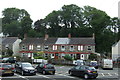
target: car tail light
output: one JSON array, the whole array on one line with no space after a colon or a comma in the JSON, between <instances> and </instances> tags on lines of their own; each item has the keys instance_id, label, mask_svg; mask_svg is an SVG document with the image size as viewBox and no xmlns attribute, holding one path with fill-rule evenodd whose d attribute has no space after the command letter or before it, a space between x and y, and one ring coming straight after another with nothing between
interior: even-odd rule
<instances>
[{"instance_id":1,"label":"car tail light","mask_svg":"<svg viewBox=\"0 0 120 80\"><path fill-rule=\"evenodd\" d=\"M13 71L15 68L12 68Z\"/></svg>"},{"instance_id":2,"label":"car tail light","mask_svg":"<svg viewBox=\"0 0 120 80\"><path fill-rule=\"evenodd\" d=\"M4 68L0 68L0 70L4 70Z\"/></svg>"},{"instance_id":3,"label":"car tail light","mask_svg":"<svg viewBox=\"0 0 120 80\"><path fill-rule=\"evenodd\" d=\"M46 65L44 65L44 68L46 68Z\"/></svg>"},{"instance_id":4,"label":"car tail light","mask_svg":"<svg viewBox=\"0 0 120 80\"><path fill-rule=\"evenodd\" d=\"M88 70L87 70L90 74L92 71Z\"/></svg>"}]
</instances>

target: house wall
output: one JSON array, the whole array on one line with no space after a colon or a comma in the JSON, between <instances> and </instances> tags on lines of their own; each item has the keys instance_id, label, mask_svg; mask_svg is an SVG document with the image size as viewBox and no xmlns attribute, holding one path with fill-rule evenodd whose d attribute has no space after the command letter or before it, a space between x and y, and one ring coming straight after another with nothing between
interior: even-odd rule
<instances>
[{"instance_id":1,"label":"house wall","mask_svg":"<svg viewBox=\"0 0 120 80\"><path fill-rule=\"evenodd\" d=\"M17 39L13 44L12 48L13 46L12 50L13 48L13 55L20 55L19 52L19 44L21 41L21 39Z\"/></svg>"},{"instance_id":2,"label":"house wall","mask_svg":"<svg viewBox=\"0 0 120 80\"><path fill-rule=\"evenodd\" d=\"M112 46L112 59L115 60L120 56L120 41L114 46Z\"/></svg>"}]
</instances>

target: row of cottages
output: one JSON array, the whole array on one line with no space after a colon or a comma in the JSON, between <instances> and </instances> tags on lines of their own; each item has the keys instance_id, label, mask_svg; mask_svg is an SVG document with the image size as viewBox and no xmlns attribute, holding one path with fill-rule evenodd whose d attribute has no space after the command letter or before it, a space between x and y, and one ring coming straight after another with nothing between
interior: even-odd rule
<instances>
[{"instance_id":1,"label":"row of cottages","mask_svg":"<svg viewBox=\"0 0 120 80\"><path fill-rule=\"evenodd\" d=\"M20 51L22 58L23 56L26 57L30 57L32 58L34 54L35 53L42 52L43 50L44 54L44 57L48 58L49 56L49 58L60 59L62 58L67 54L74 58L75 59L84 59L84 60L88 59L89 54L94 53L95 53L95 43L94 38L74 38L70 37L64 38L49 38L47 34L45 37L46 38L25 38L20 44Z\"/></svg>"},{"instance_id":2,"label":"row of cottages","mask_svg":"<svg viewBox=\"0 0 120 80\"><path fill-rule=\"evenodd\" d=\"M120 56L120 40L112 46L112 58L113 60L117 60Z\"/></svg>"},{"instance_id":3,"label":"row of cottages","mask_svg":"<svg viewBox=\"0 0 120 80\"><path fill-rule=\"evenodd\" d=\"M13 55L19 55L19 44L21 41L22 40L17 38L19 37L1 37L0 40L1 38L0 50L2 51L2 55L6 55L10 53L7 53L7 50L12 50L13 51Z\"/></svg>"}]
</instances>

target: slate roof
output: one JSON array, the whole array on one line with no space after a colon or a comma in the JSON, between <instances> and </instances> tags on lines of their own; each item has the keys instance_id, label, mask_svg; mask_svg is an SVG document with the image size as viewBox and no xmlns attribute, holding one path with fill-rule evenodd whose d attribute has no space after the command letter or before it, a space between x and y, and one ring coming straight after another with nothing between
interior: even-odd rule
<instances>
[{"instance_id":1,"label":"slate roof","mask_svg":"<svg viewBox=\"0 0 120 80\"><path fill-rule=\"evenodd\" d=\"M17 37L5 37L7 38L2 38L2 44L12 44L19 38Z\"/></svg>"},{"instance_id":2,"label":"slate roof","mask_svg":"<svg viewBox=\"0 0 120 80\"><path fill-rule=\"evenodd\" d=\"M20 44L42 44L44 42L44 38L27 38L23 40L22 41Z\"/></svg>"},{"instance_id":3,"label":"slate roof","mask_svg":"<svg viewBox=\"0 0 120 80\"><path fill-rule=\"evenodd\" d=\"M69 40L70 42L69 38L58 38L55 44L69 44Z\"/></svg>"},{"instance_id":4,"label":"slate roof","mask_svg":"<svg viewBox=\"0 0 120 80\"><path fill-rule=\"evenodd\" d=\"M55 44L58 38L48 38L45 42L46 45Z\"/></svg>"},{"instance_id":5,"label":"slate roof","mask_svg":"<svg viewBox=\"0 0 120 80\"><path fill-rule=\"evenodd\" d=\"M69 44L82 44L85 45L83 44L94 45L95 43L95 42L93 38L71 38Z\"/></svg>"}]
</instances>

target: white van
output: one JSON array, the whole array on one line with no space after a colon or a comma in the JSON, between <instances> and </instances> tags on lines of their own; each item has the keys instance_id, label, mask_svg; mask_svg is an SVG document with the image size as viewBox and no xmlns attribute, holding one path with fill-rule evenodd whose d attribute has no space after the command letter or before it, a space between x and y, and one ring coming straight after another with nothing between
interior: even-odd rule
<instances>
[{"instance_id":1,"label":"white van","mask_svg":"<svg viewBox=\"0 0 120 80\"><path fill-rule=\"evenodd\" d=\"M101 67L104 69L111 69L112 71L113 67L113 63L112 59L103 59L101 63Z\"/></svg>"}]
</instances>

